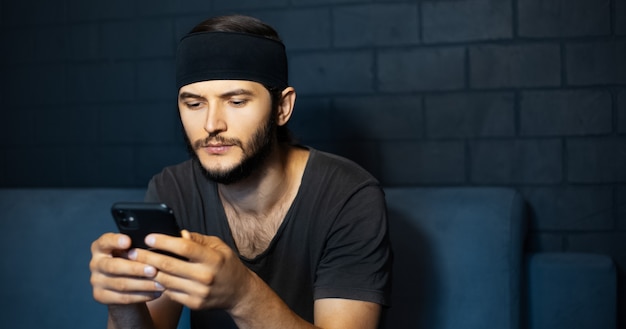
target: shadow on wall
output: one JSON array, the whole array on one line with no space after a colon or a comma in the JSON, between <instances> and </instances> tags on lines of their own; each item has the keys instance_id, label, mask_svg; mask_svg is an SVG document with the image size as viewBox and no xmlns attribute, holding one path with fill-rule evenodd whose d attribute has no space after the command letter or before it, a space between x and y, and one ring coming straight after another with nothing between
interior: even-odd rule
<instances>
[{"instance_id":1,"label":"shadow on wall","mask_svg":"<svg viewBox=\"0 0 626 329\"><path fill-rule=\"evenodd\" d=\"M296 105L297 109L294 116L290 122L289 126L297 140L301 143L318 149L345 157L357 163L372 174L382 182L382 164L378 140L385 135L377 131L372 123L375 119L366 114L359 113L360 108L335 108L330 101L326 99L320 100L315 97L303 97Z\"/></svg>"},{"instance_id":2,"label":"shadow on wall","mask_svg":"<svg viewBox=\"0 0 626 329\"><path fill-rule=\"evenodd\" d=\"M435 261L432 248L426 234L420 231L415 225L411 225L409 217L389 209L390 233L394 254L393 277L392 307L384 310L381 329L404 328L419 328L440 327L436 319L442 318L436 314L435 306L440 304L437 299L441 295L438 291L439 287Z\"/></svg>"}]
</instances>

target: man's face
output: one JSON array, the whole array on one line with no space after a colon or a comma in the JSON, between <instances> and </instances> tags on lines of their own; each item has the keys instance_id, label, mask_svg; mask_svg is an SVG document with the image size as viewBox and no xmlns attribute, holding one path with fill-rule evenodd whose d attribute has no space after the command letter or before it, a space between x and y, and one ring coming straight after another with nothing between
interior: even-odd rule
<instances>
[{"instance_id":1,"label":"man's face","mask_svg":"<svg viewBox=\"0 0 626 329\"><path fill-rule=\"evenodd\" d=\"M186 134L188 145L204 169L207 177L219 183L226 184L234 183L247 177L260 166L272 149L276 125L269 92L264 86L256 82L233 80L215 80L195 83L184 86L179 91L178 104L180 116Z\"/></svg>"}]
</instances>

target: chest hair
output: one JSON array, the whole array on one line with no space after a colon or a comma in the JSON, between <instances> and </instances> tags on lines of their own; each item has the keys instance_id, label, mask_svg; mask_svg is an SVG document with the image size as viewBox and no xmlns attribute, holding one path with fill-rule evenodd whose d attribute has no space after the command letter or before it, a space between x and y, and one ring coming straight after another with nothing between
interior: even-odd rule
<instances>
[{"instance_id":1,"label":"chest hair","mask_svg":"<svg viewBox=\"0 0 626 329\"><path fill-rule=\"evenodd\" d=\"M276 234L286 215L290 203L282 203L267 214L254 215L238 213L235 209L227 205L224 207L232 235L237 248L240 254L245 257L251 259L264 252L269 246L272 240Z\"/></svg>"}]
</instances>

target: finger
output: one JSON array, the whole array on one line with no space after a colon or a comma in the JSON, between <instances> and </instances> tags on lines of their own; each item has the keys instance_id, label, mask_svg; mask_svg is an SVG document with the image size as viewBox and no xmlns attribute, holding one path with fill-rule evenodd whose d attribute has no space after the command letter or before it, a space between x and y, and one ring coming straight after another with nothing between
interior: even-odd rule
<instances>
[{"instance_id":1,"label":"finger","mask_svg":"<svg viewBox=\"0 0 626 329\"><path fill-rule=\"evenodd\" d=\"M159 298L162 294L162 292L140 292L124 293L111 290L103 289L94 289L93 296L95 300L103 304L132 304L136 303L147 302Z\"/></svg>"},{"instance_id":2,"label":"finger","mask_svg":"<svg viewBox=\"0 0 626 329\"><path fill-rule=\"evenodd\" d=\"M197 294L204 295L207 288L212 285L215 281L216 274L207 267L201 264L187 264L187 270L183 272L183 275L175 275L165 271L159 271L154 278L155 281L162 285L165 289L170 290L185 291L191 294Z\"/></svg>"},{"instance_id":3,"label":"finger","mask_svg":"<svg viewBox=\"0 0 626 329\"><path fill-rule=\"evenodd\" d=\"M123 234L111 233L105 233L92 243L91 248L92 254L103 253L109 254L116 250L125 250L130 248L131 241L129 237Z\"/></svg>"},{"instance_id":4,"label":"finger","mask_svg":"<svg viewBox=\"0 0 626 329\"><path fill-rule=\"evenodd\" d=\"M101 273L93 273L90 280L94 290L108 290L122 293L149 292L147 293L159 292L163 290L162 286L151 279L136 277L111 276Z\"/></svg>"},{"instance_id":5,"label":"finger","mask_svg":"<svg viewBox=\"0 0 626 329\"><path fill-rule=\"evenodd\" d=\"M182 238L159 234L151 234L147 235L145 241L146 245L155 249L169 252L180 256L192 262L200 262L205 261L207 256L210 256L210 250L205 249L205 245L196 241L192 232L187 238ZM189 234L188 231L185 235Z\"/></svg>"},{"instance_id":6,"label":"finger","mask_svg":"<svg viewBox=\"0 0 626 329\"><path fill-rule=\"evenodd\" d=\"M188 266L191 264L185 260L183 260L155 251L137 248L130 251L128 256L130 260L143 264L148 265L156 269L157 272L161 271L165 271L174 275L180 276L189 271Z\"/></svg>"},{"instance_id":7,"label":"finger","mask_svg":"<svg viewBox=\"0 0 626 329\"><path fill-rule=\"evenodd\" d=\"M112 276L127 276L153 278L157 272L156 267L124 258L103 256L105 257L95 257L90 263L90 269L92 273L100 273Z\"/></svg>"}]
</instances>

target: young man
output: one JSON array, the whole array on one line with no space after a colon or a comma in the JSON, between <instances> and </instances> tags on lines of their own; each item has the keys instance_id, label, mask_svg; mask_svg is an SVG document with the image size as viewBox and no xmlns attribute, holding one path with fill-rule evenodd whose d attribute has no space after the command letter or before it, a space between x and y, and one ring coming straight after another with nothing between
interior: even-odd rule
<instances>
[{"instance_id":1,"label":"young man","mask_svg":"<svg viewBox=\"0 0 626 329\"><path fill-rule=\"evenodd\" d=\"M285 127L292 114L297 93L287 83L287 62L284 46L272 28L253 18L242 16L223 16L202 22L181 40L177 55L178 107L192 159L165 169L151 180L145 200L165 203L173 209L183 230L182 239L153 233L145 238L149 246L183 256L184 260L141 249L128 250L131 240L123 234L105 233L92 244L91 280L95 300L109 305L108 328L175 328L183 306L192 309L192 328L321 328L364 329L377 327L382 306L389 303L391 253L388 238L384 196L378 182L364 170L348 160L309 148L293 144Z\"/></svg>"}]
</instances>

